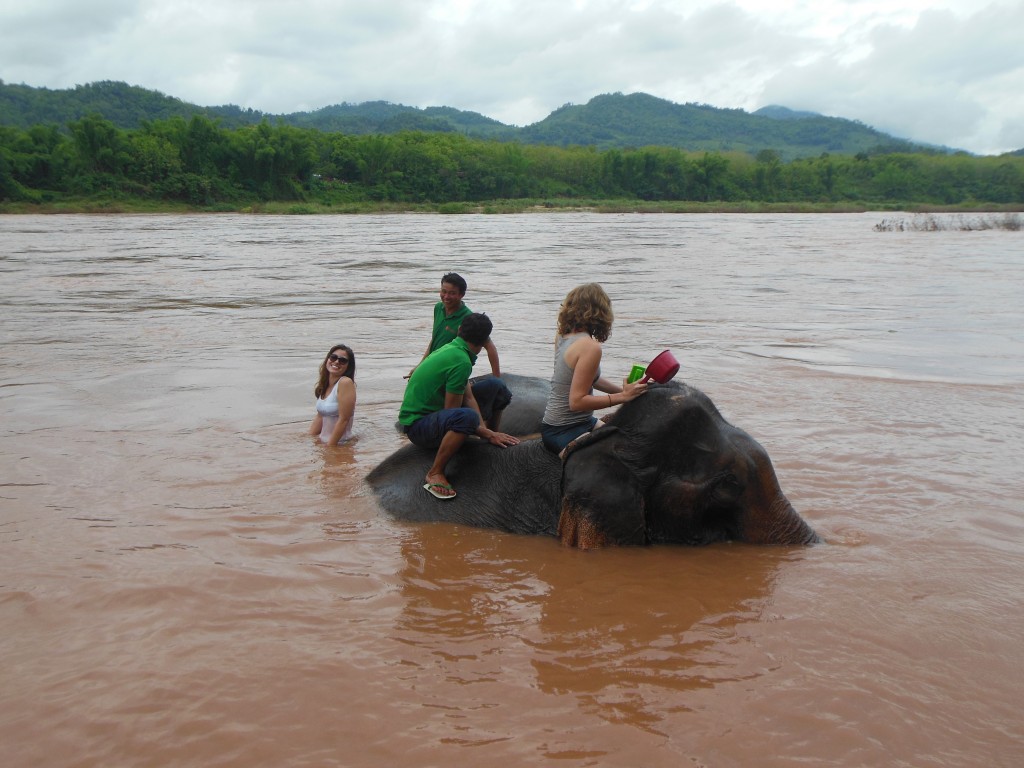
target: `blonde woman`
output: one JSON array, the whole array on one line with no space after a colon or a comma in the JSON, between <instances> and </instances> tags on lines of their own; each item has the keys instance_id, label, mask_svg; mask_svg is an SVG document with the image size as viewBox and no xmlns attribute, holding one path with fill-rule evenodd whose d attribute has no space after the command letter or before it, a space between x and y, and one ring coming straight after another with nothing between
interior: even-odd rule
<instances>
[{"instance_id":1,"label":"blonde woman","mask_svg":"<svg viewBox=\"0 0 1024 768\"><path fill-rule=\"evenodd\" d=\"M345 441L351 436L356 400L356 388L354 380L356 367L354 353L347 345L337 344L330 349L320 366L318 381L314 389L316 400L316 413L310 425L309 435L319 436L320 442L333 446Z\"/></svg>"},{"instance_id":2,"label":"blonde woman","mask_svg":"<svg viewBox=\"0 0 1024 768\"><path fill-rule=\"evenodd\" d=\"M637 383L618 385L601 376L602 343L610 336L613 319L611 300L599 284L590 283L571 289L562 303L558 316L551 390L542 422L541 434L544 445L552 452L559 453L573 440L601 425L592 412L632 400L646 392L647 384Z\"/></svg>"}]
</instances>

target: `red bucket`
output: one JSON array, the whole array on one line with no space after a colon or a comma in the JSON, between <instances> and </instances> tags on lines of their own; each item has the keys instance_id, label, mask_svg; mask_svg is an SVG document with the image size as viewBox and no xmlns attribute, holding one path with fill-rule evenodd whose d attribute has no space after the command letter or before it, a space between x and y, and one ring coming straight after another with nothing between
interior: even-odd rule
<instances>
[{"instance_id":1,"label":"red bucket","mask_svg":"<svg viewBox=\"0 0 1024 768\"><path fill-rule=\"evenodd\" d=\"M646 369L644 377L640 381L644 384L649 378L660 384L664 384L671 380L676 374L680 368L680 364L676 359L670 350L664 350L653 359Z\"/></svg>"}]
</instances>

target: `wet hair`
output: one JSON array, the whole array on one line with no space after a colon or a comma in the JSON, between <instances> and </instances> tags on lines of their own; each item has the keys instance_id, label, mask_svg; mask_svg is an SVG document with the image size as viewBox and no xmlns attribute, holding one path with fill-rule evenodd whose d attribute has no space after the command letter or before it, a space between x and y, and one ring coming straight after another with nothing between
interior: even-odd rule
<instances>
[{"instance_id":1,"label":"wet hair","mask_svg":"<svg viewBox=\"0 0 1024 768\"><path fill-rule=\"evenodd\" d=\"M451 272L441 277L441 284L448 283L456 287L460 291L460 295L464 296L467 291L467 284L465 279L457 273Z\"/></svg>"},{"instance_id":2,"label":"wet hair","mask_svg":"<svg viewBox=\"0 0 1024 768\"><path fill-rule=\"evenodd\" d=\"M614 316L610 299L602 287L596 283L588 283L572 289L563 300L557 319L558 333L562 335L570 334L577 330L583 330L600 342L606 341L610 335Z\"/></svg>"},{"instance_id":3,"label":"wet hair","mask_svg":"<svg viewBox=\"0 0 1024 768\"><path fill-rule=\"evenodd\" d=\"M356 369L356 362L354 353L352 349L346 345L342 344L336 344L330 348L319 367L319 374L318 381L314 389L315 396L319 399L329 392L329 374L327 368L327 358L338 350L343 350L347 355L349 362L345 370L341 375L349 378L354 381Z\"/></svg>"},{"instance_id":4,"label":"wet hair","mask_svg":"<svg viewBox=\"0 0 1024 768\"><path fill-rule=\"evenodd\" d=\"M493 326L492 322L485 314L479 313L471 313L462 321L459 331L459 336L469 343L479 346L483 346L489 339Z\"/></svg>"}]
</instances>

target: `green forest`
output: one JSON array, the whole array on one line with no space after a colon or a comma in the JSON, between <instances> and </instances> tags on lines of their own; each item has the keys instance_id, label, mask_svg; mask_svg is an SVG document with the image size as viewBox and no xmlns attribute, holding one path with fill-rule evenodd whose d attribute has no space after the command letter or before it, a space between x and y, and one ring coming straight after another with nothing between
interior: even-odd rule
<instances>
[{"instance_id":1,"label":"green forest","mask_svg":"<svg viewBox=\"0 0 1024 768\"><path fill-rule=\"evenodd\" d=\"M1020 210L1024 200L1024 156L975 157L964 153L860 152L784 160L777 151L765 149L753 155L741 152L693 151L655 146L603 149L593 146L557 146L473 138L457 132L403 131L391 134L350 134L269 122L230 127L203 115L141 121L137 128L123 129L96 113L58 125L0 126L0 211L100 207L129 202L210 210L240 210L273 203L287 203L291 212L360 210L373 205L423 206L454 213L495 201L530 200L553 206L601 201L799 204L835 209L845 206L982 208Z\"/></svg>"}]
</instances>

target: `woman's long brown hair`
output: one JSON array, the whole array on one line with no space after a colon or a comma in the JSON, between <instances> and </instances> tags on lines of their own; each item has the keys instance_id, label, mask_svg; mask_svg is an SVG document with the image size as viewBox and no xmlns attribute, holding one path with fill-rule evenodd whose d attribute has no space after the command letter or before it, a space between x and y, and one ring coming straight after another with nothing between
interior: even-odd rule
<instances>
[{"instance_id":1,"label":"woman's long brown hair","mask_svg":"<svg viewBox=\"0 0 1024 768\"><path fill-rule=\"evenodd\" d=\"M597 283L590 283L575 287L569 292L562 303L557 319L559 335L567 335L579 329L584 330L602 344L610 335L614 316L612 310L611 301L604 289Z\"/></svg>"}]
</instances>

